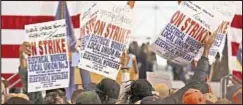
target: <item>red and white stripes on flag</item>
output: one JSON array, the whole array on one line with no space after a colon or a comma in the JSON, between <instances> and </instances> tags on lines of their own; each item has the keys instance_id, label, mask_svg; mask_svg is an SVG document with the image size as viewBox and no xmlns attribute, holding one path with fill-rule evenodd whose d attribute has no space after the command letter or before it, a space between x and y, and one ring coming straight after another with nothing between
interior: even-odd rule
<instances>
[{"instance_id":1,"label":"red and white stripes on flag","mask_svg":"<svg viewBox=\"0 0 243 105\"><path fill-rule=\"evenodd\" d=\"M24 29L24 25L29 24L44 22L51 21L55 19L56 10L58 5L58 1L3 1L2 4L2 13L1 17L2 29L2 45L1 43L2 51L2 59L1 69L2 71L1 76L6 79L9 83L9 87L22 87L22 86L19 75L18 76L19 56L18 49L25 39L24 35L25 35ZM82 4L78 1L67 1L67 3L72 22L74 29L75 36L78 36L79 30L79 26L80 4Z\"/></svg>"},{"instance_id":2,"label":"red and white stripes on flag","mask_svg":"<svg viewBox=\"0 0 243 105\"><path fill-rule=\"evenodd\" d=\"M241 80L242 78L242 68L238 60L237 59L237 51L238 53L239 46L242 40L242 1L235 1L236 11L236 13L233 19L231 26L231 28L228 33L228 59L229 57L228 61L230 72L231 73L236 76L240 78Z\"/></svg>"}]
</instances>

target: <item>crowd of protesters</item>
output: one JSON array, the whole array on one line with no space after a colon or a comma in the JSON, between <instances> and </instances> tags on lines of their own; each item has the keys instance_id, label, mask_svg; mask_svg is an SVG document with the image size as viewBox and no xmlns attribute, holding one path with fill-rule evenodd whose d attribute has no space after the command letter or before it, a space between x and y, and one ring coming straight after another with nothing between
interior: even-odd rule
<instances>
[{"instance_id":1,"label":"crowd of protesters","mask_svg":"<svg viewBox=\"0 0 243 105\"><path fill-rule=\"evenodd\" d=\"M124 71L129 70L128 64L129 60L129 52L137 57L137 62L139 62L139 78L136 80L127 80L123 81L119 84L117 81L107 78L102 79L98 84L90 83L88 88L83 89L79 89L73 92L71 99L67 101L65 89L57 89L47 90L44 97L41 92L35 92L27 93L27 69L26 58L21 55L30 53L30 46L28 42L24 42L20 48L20 59L19 74L21 75L21 79L24 84L23 93L7 93L6 90L7 82L2 79L1 84L1 93L2 91L1 100L1 104L242 104L242 88L241 84L234 84L228 87L228 90L224 98L215 96L208 81L209 62L208 59L209 48L210 48L214 41L214 37L208 36L204 42L204 48L203 55L200 60L199 60L194 74L186 84L185 86L179 89L170 89L166 84L162 83L152 86L151 83L146 80L146 71L153 71L153 64L156 60L156 56L153 52L149 50L148 44L143 44L140 49L136 43L137 42L132 43L129 50L124 52L121 57L121 70Z\"/></svg>"}]
</instances>

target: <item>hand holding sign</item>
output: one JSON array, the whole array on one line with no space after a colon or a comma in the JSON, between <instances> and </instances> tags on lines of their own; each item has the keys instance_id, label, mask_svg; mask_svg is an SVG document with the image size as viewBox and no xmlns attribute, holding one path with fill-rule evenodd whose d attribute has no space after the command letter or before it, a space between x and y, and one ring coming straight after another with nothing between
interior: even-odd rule
<instances>
[{"instance_id":1,"label":"hand holding sign","mask_svg":"<svg viewBox=\"0 0 243 105\"><path fill-rule=\"evenodd\" d=\"M204 48L209 49L212 45L214 42L219 29L218 27L216 31L214 31L214 33L210 36L209 34L204 41Z\"/></svg>"},{"instance_id":2,"label":"hand holding sign","mask_svg":"<svg viewBox=\"0 0 243 105\"><path fill-rule=\"evenodd\" d=\"M215 40L217 34L219 30L219 26L215 32L214 30L214 33L210 36L209 34L204 41L204 47L203 56L208 57L208 54L211 47Z\"/></svg>"},{"instance_id":3,"label":"hand holding sign","mask_svg":"<svg viewBox=\"0 0 243 105\"><path fill-rule=\"evenodd\" d=\"M122 54L122 56L120 58L120 63L122 67L123 68L127 68L129 66L127 66L129 62L130 57L127 50L125 50Z\"/></svg>"}]
</instances>

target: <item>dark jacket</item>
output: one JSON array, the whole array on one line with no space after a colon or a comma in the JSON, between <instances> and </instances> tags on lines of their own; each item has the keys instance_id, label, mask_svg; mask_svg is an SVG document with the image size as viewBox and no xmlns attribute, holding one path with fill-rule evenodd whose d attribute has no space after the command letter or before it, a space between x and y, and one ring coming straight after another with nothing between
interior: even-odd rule
<instances>
[{"instance_id":1,"label":"dark jacket","mask_svg":"<svg viewBox=\"0 0 243 105\"><path fill-rule=\"evenodd\" d=\"M43 97L41 92L35 92L27 93L27 86L28 88L27 83L27 76L28 78L27 72L27 68L22 69L20 68L19 67L19 72L21 79L21 80L23 84L23 93L27 95L32 103L37 104L43 104Z\"/></svg>"},{"instance_id":2,"label":"dark jacket","mask_svg":"<svg viewBox=\"0 0 243 105\"><path fill-rule=\"evenodd\" d=\"M202 56L198 63L198 67L197 67L195 72L193 76L184 87L180 89L175 93L163 99L162 99L160 103L163 104L182 104L183 96L186 91L191 88L197 89L201 91L203 93L207 93L209 92L209 88L207 82L207 73L209 69L209 63L208 58Z\"/></svg>"},{"instance_id":3,"label":"dark jacket","mask_svg":"<svg viewBox=\"0 0 243 105\"><path fill-rule=\"evenodd\" d=\"M139 79L146 79L147 78L146 73L147 69L146 71L147 67L147 55L143 52L141 52L138 59L139 63L141 63L141 67L139 69Z\"/></svg>"}]
</instances>

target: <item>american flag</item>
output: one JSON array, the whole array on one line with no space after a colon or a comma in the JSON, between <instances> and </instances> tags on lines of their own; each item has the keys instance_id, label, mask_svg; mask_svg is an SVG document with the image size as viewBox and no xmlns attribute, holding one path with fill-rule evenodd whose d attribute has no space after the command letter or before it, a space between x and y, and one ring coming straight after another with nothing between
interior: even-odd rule
<instances>
[{"instance_id":1,"label":"american flag","mask_svg":"<svg viewBox=\"0 0 243 105\"><path fill-rule=\"evenodd\" d=\"M2 29L2 37L1 41L2 41L1 45L2 49L1 52L2 56L1 61L2 59L1 69L2 71L1 76L9 82L9 88L14 87L22 87L22 84L20 78L18 74L19 58L18 50L20 45L25 41L24 36L25 35L24 30L24 25L44 22L51 21L55 20L55 17L58 4L58 1L3 1L2 4L2 13L1 17ZM79 27L80 21L79 23L80 8L82 3L78 1L68 1L67 3L72 22L74 29L74 36L78 35L79 31Z\"/></svg>"},{"instance_id":2,"label":"american flag","mask_svg":"<svg viewBox=\"0 0 243 105\"><path fill-rule=\"evenodd\" d=\"M228 33L228 57L229 57L228 61L230 72L231 73L236 76L242 79L242 68L238 60L237 59L237 54L240 44L242 41L242 1L234 1L235 3L236 9L236 13L231 24L231 27Z\"/></svg>"}]
</instances>

